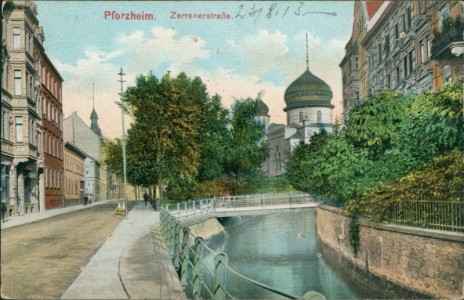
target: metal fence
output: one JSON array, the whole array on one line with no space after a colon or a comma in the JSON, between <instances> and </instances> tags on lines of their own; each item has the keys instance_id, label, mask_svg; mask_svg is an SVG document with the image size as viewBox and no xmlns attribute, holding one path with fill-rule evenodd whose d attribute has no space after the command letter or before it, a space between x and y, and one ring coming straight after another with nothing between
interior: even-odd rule
<instances>
[{"instance_id":1,"label":"metal fence","mask_svg":"<svg viewBox=\"0 0 464 300\"><path fill-rule=\"evenodd\" d=\"M168 204L164 205L164 208L177 218L181 219L184 218L224 210L238 211L247 208L257 208L261 207L274 208L289 208L296 207L303 204L315 203L313 197L307 194L256 194L258 195L234 196L226 196L180 202L173 204Z\"/></svg>"},{"instance_id":2,"label":"metal fence","mask_svg":"<svg viewBox=\"0 0 464 300\"><path fill-rule=\"evenodd\" d=\"M457 232L464 232L464 202L438 201L432 201L419 200L415 201L404 201L396 203L391 207L386 221L393 224L418 227L431 229L442 230Z\"/></svg>"},{"instance_id":3,"label":"metal fence","mask_svg":"<svg viewBox=\"0 0 464 300\"><path fill-rule=\"evenodd\" d=\"M191 299L234 299L234 288L229 286L231 278L252 285L288 299L300 299L298 297L245 276L230 266L228 260L228 254L221 252L216 252L207 245L203 238L194 236L188 227L181 228L179 220L185 217L214 212L223 208L229 208L239 209L245 207L257 207L265 205L288 207L313 202L313 198L305 194L293 195L258 195L222 197L192 201L170 205L165 205L160 208L160 230L167 244L172 261L180 277L181 283ZM319 294L316 299L325 299L323 295Z\"/></svg>"},{"instance_id":4,"label":"metal fence","mask_svg":"<svg viewBox=\"0 0 464 300\"><path fill-rule=\"evenodd\" d=\"M188 227L181 229L179 222L174 216L172 216L163 206L160 211L160 216L161 220L160 225L161 232L166 242L174 265L180 275L181 284L188 290L192 299L233 299L234 297L227 288L228 279L234 276L244 281L289 299L299 299L297 297L267 285L254 280L242 274L231 267L228 263L228 257L226 253L221 252L217 252L207 246L203 238L194 236ZM208 257L211 261L206 261Z\"/></svg>"}]
</instances>

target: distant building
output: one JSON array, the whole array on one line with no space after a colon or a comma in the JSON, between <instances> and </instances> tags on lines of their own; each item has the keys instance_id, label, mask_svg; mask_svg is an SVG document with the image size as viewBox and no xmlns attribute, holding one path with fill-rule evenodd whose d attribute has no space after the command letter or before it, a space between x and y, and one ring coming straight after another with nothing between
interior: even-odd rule
<instances>
[{"instance_id":1,"label":"distant building","mask_svg":"<svg viewBox=\"0 0 464 300\"><path fill-rule=\"evenodd\" d=\"M65 177L64 190L65 198L64 200L65 206L69 206L81 204L83 203L84 191L84 162L87 156L84 151L80 149L76 146L70 142L66 142L64 149L64 179Z\"/></svg>"},{"instance_id":2,"label":"distant building","mask_svg":"<svg viewBox=\"0 0 464 300\"><path fill-rule=\"evenodd\" d=\"M84 164L84 182L85 180L84 194L92 199L92 201L97 201L101 199L101 195L100 193L101 189L100 184L101 180L100 175L100 148L102 145L102 138L99 136L74 112L71 116L67 117L64 121L64 140L76 146L86 153L86 156Z\"/></svg>"},{"instance_id":3,"label":"distant building","mask_svg":"<svg viewBox=\"0 0 464 300\"><path fill-rule=\"evenodd\" d=\"M266 124L267 132L266 136L269 147L269 154L267 159L261 168L264 173L271 176L282 175L286 170L286 165L290 154L301 142L310 143L310 138L315 134L323 130L331 132L333 127L332 118L332 110L334 107L331 103L333 95L330 86L325 82L310 72L308 65L306 71L299 77L286 89L284 97L286 104L284 110L287 114L287 124L273 124L267 125L269 122L268 109L264 102L258 101L257 110L257 118Z\"/></svg>"}]
</instances>

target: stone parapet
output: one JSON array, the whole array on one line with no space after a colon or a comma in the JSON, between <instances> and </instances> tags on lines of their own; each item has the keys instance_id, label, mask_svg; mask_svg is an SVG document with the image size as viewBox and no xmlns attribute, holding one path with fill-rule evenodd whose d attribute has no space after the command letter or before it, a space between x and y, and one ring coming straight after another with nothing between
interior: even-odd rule
<instances>
[{"instance_id":1,"label":"stone parapet","mask_svg":"<svg viewBox=\"0 0 464 300\"><path fill-rule=\"evenodd\" d=\"M364 272L409 290L436 298L450 298L463 299L464 269L464 234L392 225L379 225L371 224L367 218L358 220L359 228L359 248L355 254L350 242L350 229L351 217L342 213L341 209L320 205L317 209L317 235L320 241L325 245L336 251L341 259L349 263L342 265L345 267L350 265Z\"/></svg>"}]
</instances>

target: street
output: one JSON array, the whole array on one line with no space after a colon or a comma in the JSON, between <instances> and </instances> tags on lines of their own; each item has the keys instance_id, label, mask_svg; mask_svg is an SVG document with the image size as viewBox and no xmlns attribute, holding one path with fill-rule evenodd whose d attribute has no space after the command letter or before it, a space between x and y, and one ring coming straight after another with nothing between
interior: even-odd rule
<instances>
[{"instance_id":1,"label":"street","mask_svg":"<svg viewBox=\"0 0 464 300\"><path fill-rule=\"evenodd\" d=\"M113 231L124 217L115 215L114 212L117 204L109 203L61 215L34 223L3 230L1 238L1 298L33 299L59 298L73 281L106 239L110 238ZM134 204L130 203L128 209L132 208Z\"/></svg>"}]
</instances>

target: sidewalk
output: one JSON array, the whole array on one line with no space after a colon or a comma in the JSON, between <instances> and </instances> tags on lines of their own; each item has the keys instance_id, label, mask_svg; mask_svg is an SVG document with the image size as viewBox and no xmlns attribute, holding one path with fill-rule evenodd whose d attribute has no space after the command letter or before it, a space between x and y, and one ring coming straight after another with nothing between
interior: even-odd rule
<instances>
[{"instance_id":1,"label":"sidewalk","mask_svg":"<svg viewBox=\"0 0 464 300\"><path fill-rule=\"evenodd\" d=\"M129 213L127 217L117 227L110 238L106 241L71 285L62 296L62 299L134 299L138 298L149 299L187 299L180 284L165 245L159 233L159 213L153 210L151 206L145 207L140 201Z\"/></svg>"},{"instance_id":2,"label":"sidewalk","mask_svg":"<svg viewBox=\"0 0 464 300\"><path fill-rule=\"evenodd\" d=\"M92 204L84 205L83 204L61 208L52 209L41 212L28 214L19 216L15 216L6 218L4 222L0 224L2 230L18 226L35 222L56 216L67 213L88 208L93 208L91 207L113 202L116 203L116 200L103 200L101 201L93 202Z\"/></svg>"}]
</instances>

